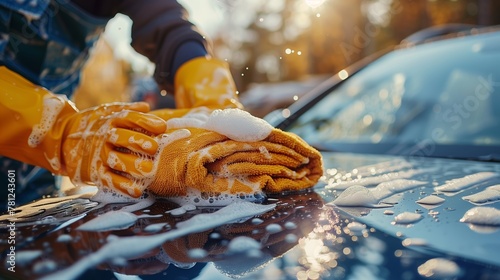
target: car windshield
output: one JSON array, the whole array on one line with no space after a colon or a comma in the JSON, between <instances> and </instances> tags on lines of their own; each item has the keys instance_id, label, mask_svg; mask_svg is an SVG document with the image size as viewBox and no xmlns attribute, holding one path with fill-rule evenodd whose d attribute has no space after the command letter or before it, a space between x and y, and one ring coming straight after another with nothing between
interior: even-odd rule
<instances>
[{"instance_id":1,"label":"car windshield","mask_svg":"<svg viewBox=\"0 0 500 280\"><path fill-rule=\"evenodd\" d=\"M500 32L495 34L485 34L446 40L394 51L380 58L344 81L293 123L288 129L300 136L310 143L323 147L337 143L390 144L402 143L410 144L422 141L430 142L438 146L468 145L494 147L500 144L500 72L497 67L500 60Z\"/></svg>"}]
</instances>

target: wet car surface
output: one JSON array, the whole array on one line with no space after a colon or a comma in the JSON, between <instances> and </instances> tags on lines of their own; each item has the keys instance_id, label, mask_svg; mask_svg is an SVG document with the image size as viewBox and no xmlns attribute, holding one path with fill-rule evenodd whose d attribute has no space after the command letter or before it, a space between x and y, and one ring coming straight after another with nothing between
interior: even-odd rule
<instances>
[{"instance_id":1,"label":"wet car surface","mask_svg":"<svg viewBox=\"0 0 500 280\"><path fill-rule=\"evenodd\" d=\"M0 234L15 238L16 273L9 271L12 254L8 237L2 240L0 247L3 265L0 269L2 277L17 279L126 279L135 275L137 279L483 279L500 279L500 151L499 120L500 73L498 69L500 33L473 31L475 35L428 43L398 51L353 71L348 70L335 76L332 83L268 119L274 125L297 134L321 150L326 174L313 189L297 193L270 194L252 202L238 200L225 207L199 207L177 201L150 197L137 201L111 202L98 196L84 195L44 199L21 207L0 217Z\"/></svg>"},{"instance_id":2,"label":"wet car surface","mask_svg":"<svg viewBox=\"0 0 500 280\"><path fill-rule=\"evenodd\" d=\"M17 240L16 251L17 263L15 275L2 268L3 275L14 275L13 279L34 279L44 276L48 279L87 279L91 276L119 279L120 275L141 275L142 279L227 279L231 278L256 279L391 279L427 279L418 269L430 259L447 259L460 268L450 273L460 279L494 279L500 275L498 239L500 233L498 225L479 225L460 221L468 210L477 206L494 206L498 198L475 204L463 198L500 183L500 164L443 159L427 159L333 153L325 153L326 177L311 191L274 195L257 204L263 213L252 215L253 211L236 214L246 201L223 216L209 216L225 209L220 207L182 207L168 200L161 199L131 203L102 203L85 196L47 199L41 204L33 204L16 213ZM418 184L402 189L392 188L390 194L373 205L358 207L335 206L336 200L350 183L362 184L372 191L380 182L418 180ZM480 172L493 172L495 176L450 193L439 193L434 189L453 179L462 178ZM422 215L418 220L399 224L394 222L398 215L407 212ZM428 204L416 202L433 194L443 200ZM101 223L88 223L111 213L115 214ZM182 222L192 221L195 216L199 220L186 229ZM1 245L5 260L8 249L5 240ZM1 217L3 224L13 217L9 215ZM2 234L8 234L7 229L2 226Z\"/></svg>"}]
</instances>

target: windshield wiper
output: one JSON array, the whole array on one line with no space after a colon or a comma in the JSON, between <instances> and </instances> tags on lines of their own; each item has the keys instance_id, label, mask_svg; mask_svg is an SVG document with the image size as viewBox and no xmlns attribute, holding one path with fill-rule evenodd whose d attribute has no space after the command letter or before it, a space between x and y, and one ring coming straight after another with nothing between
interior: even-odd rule
<instances>
[{"instance_id":1,"label":"windshield wiper","mask_svg":"<svg viewBox=\"0 0 500 280\"><path fill-rule=\"evenodd\" d=\"M477 160L481 161L494 162L500 162L500 154L490 154L486 155L483 155L478 157Z\"/></svg>"}]
</instances>

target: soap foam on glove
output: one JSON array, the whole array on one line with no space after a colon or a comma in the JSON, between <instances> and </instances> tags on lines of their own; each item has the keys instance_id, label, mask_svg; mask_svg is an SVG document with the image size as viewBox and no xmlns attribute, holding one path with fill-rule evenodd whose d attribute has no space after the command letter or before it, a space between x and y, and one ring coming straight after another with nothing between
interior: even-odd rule
<instances>
[{"instance_id":1,"label":"soap foam on glove","mask_svg":"<svg viewBox=\"0 0 500 280\"><path fill-rule=\"evenodd\" d=\"M198 110L194 113L178 118L167 120L167 132L157 137L164 139L172 138L159 154L156 177L147 190L158 196L170 197L183 196L194 192L206 197L214 197L226 195L252 194L262 192L274 193L284 191L301 190L314 186L323 173L321 154L296 135L276 129L263 120L239 109L223 109L209 113Z\"/></svg>"}]
</instances>

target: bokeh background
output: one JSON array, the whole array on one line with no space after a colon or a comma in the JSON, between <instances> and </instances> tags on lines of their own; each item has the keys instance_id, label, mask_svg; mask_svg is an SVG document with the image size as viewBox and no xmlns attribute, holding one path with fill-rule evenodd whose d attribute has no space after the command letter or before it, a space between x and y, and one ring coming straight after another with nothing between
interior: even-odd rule
<instances>
[{"instance_id":1,"label":"bokeh background","mask_svg":"<svg viewBox=\"0 0 500 280\"><path fill-rule=\"evenodd\" d=\"M415 32L427 27L451 23L459 23L477 25L500 25L500 1L490 0L281 0L182 0L190 15L190 19L211 39L215 56L229 63L241 97L253 94L256 86L270 93L291 89L306 91L310 88L302 85L314 85L319 77L328 77L365 56L394 45ZM154 66L130 47L130 19L118 14L107 26L105 34L94 50L93 54L83 74L83 82L74 99L78 107L83 108L106 102L116 101L147 100L154 107L169 106L169 93L158 91L149 77L154 70Z\"/></svg>"}]
</instances>

